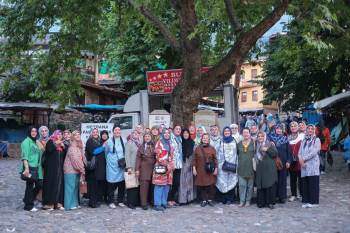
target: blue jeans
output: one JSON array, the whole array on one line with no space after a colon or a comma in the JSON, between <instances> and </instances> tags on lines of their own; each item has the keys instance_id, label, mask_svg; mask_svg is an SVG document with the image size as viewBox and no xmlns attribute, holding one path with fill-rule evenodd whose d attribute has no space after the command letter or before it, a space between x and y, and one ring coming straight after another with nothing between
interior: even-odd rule
<instances>
[{"instance_id":1,"label":"blue jeans","mask_svg":"<svg viewBox=\"0 0 350 233\"><path fill-rule=\"evenodd\" d=\"M155 185L154 190L154 203L155 207L166 206L167 204L168 194L170 187L169 185Z\"/></svg>"},{"instance_id":2,"label":"blue jeans","mask_svg":"<svg viewBox=\"0 0 350 233\"><path fill-rule=\"evenodd\" d=\"M64 207L67 211L68 210L74 207L78 207L79 205L79 190L80 174L64 174Z\"/></svg>"}]
</instances>

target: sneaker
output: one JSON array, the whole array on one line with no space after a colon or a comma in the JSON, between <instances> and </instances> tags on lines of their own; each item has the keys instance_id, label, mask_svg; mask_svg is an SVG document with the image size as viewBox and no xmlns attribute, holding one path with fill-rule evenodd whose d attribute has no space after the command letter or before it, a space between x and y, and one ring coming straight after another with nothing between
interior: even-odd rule
<instances>
[{"instance_id":1,"label":"sneaker","mask_svg":"<svg viewBox=\"0 0 350 233\"><path fill-rule=\"evenodd\" d=\"M125 204L121 202L117 204L119 207L125 207Z\"/></svg>"},{"instance_id":2,"label":"sneaker","mask_svg":"<svg viewBox=\"0 0 350 233\"><path fill-rule=\"evenodd\" d=\"M320 171L322 172L319 174L323 175L327 173L325 171Z\"/></svg>"},{"instance_id":3,"label":"sneaker","mask_svg":"<svg viewBox=\"0 0 350 233\"><path fill-rule=\"evenodd\" d=\"M208 199L207 204L212 207L214 206L214 203L210 200L209 201Z\"/></svg>"},{"instance_id":4,"label":"sneaker","mask_svg":"<svg viewBox=\"0 0 350 233\"><path fill-rule=\"evenodd\" d=\"M310 208L310 204L308 203L306 203L302 205L302 208Z\"/></svg>"},{"instance_id":5,"label":"sneaker","mask_svg":"<svg viewBox=\"0 0 350 233\"><path fill-rule=\"evenodd\" d=\"M309 204L309 208L316 208L320 205L317 204Z\"/></svg>"},{"instance_id":6,"label":"sneaker","mask_svg":"<svg viewBox=\"0 0 350 233\"><path fill-rule=\"evenodd\" d=\"M79 209L77 207L73 207L69 210L74 210Z\"/></svg>"},{"instance_id":7,"label":"sneaker","mask_svg":"<svg viewBox=\"0 0 350 233\"><path fill-rule=\"evenodd\" d=\"M164 208L160 206L155 206L154 209L156 211L164 211Z\"/></svg>"},{"instance_id":8,"label":"sneaker","mask_svg":"<svg viewBox=\"0 0 350 233\"><path fill-rule=\"evenodd\" d=\"M245 207L249 207L250 205L250 203L248 201L245 205Z\"/></svg>"},{"instance_id":9,"label":"sneaker","mask_svg":"<svg viewBox=\"0 0 350 233\"><path fill-rule=\"evenodd\" d=\"M43 206L41 202L37 202L36 207L37 209L41 209Z\"/></svg>"},{"instance_id":10,"label":"sneaker","mask_svg":"<svg viewBox=\"0 0 350 233\"><path fill-rule=\"evenodd\" d=\"M289 199L290 202L292 202L296 200L296 197L295 196L291 196Z\"/></svg>"},{"instance_id":11,"label":"sneaker","mask_svg":"<svg viewBox=\"0 0 350 233\"><path fill-rule=\"evenodd\" d=\"M296 198L299 200L303 199L302 198L301 194L300 196L299 194Z\"/></svg>"},{"instance_id":12,"label":"sneaker","mask_svg":"<svg viewBox=\"0 0 350 233\"><path fill-rule=\"evenodd\" d=\"M208 204L207 201L202 201L200 205L202 207L204 207Z\"/></svg>"},{"instance_id":13,"label":"sneaker","mask_svg":"<svg viewBox=\"0 0 350 233\"><path fill-rule=\"evenodd\" d=\"M38 209L34 207L30 210L28 211L32 212L37 212L38 210Z\"/></svg>"},{"instance_id":14,"label":"sneaker","mask_svg":"<svg viewBox=\"0 0 350 233\"><path fill-rule=\"evenodd\" d=\"M109 204L109 206L111 209L115 209L116 207L117 206L113 203Z\"/></svg>"}]
</instances>

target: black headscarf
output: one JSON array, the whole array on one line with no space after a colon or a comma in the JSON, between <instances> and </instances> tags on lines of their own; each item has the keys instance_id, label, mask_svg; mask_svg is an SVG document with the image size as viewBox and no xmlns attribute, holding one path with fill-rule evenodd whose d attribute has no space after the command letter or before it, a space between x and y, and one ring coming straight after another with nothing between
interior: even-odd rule
<instances>
[{"instance_id":1,"label":"black headscarf","mask_svg":"<svg viewBox=\"0 0 350 233\"><path fill-rule=\"evenodd\" d=\"M32 129L36 129L37 128L33 126L29 126L27 130L27 136L32 140L35 142L36 142L36 137L32 137L31 134Z\"/></svg>"},{"instance_id":2,"label":"black headscarf","mask_svg":"<svg viewBox=\"0 0 350 233\"><path fill-rule=\"evenodd\" d=\"M100 136L102 143L103 143L109 139L109 135L107 130L103 130L100 132ZM107 139L105 140L103 140L102 135L105 134L107 135Z\"/></svg>"},{"instance_id":3,"label":"black headscarf","mask_svg":"<svg viewBox=\"0 0 350 233\"><path fill-rule=\"evenodd\" d=\"M193 150L195 143L192 139L191 139L189 130L186 128L187 129L183 129L181 134L182 140L182 144L183 160L185 163L186 159L187 158L188 158L193 154ZM189 134L189 138L187 139L186 140L183 136L184 132L187 132Z\"/></svg>"}]
</instances>

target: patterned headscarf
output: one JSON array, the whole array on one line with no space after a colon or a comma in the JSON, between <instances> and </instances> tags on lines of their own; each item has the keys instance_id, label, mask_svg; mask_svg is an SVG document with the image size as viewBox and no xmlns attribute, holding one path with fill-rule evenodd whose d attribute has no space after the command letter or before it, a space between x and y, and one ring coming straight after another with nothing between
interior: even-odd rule
<instances>
[{"instance_id":1,"label":"patterned headscarf","mask_svg":"<svg viewBox=\"0 0 350 233\"><path fill-rule=\"evenodd\" d=\"M55 130L51 136L50 135L50 140L52 140L56 146L56 150L62 152L64 148L60 145L56 144L56 142L60 139L58 138L61 133L62 136L62 131L58 130Z\"/></svg>"},{"instance_id":2,"label":"patterned headscarf","mask_svg":"<svg viewBox=\"0 0 350 233\"><path fill-rule=\"evenodd\" d=\"M282 129L283 131L283 126L281 124L277 124L274 128L274 132L269 135L270 140L274 142L276 145L277 146L287 143L288 143L288 137L282 134L278 134L276 133L276 129Z\"/></svg>"},{"instance_id":3,"label":"patterned headscarf","mask_svg":"<svg viewBox=\"0 0 350 233\"><path fill-rule=\"evenodd\" d=\"M161 135L160 139L165 149L166 149L169 153L171 149L170 142L171 144L170 140L170 136L169 139L165 139L164 136L164 135L166 132L167 131L168 131L170 135L170 133L169 129L165 128L164 128L161 134Z\"/></svg>"}]
</instances>

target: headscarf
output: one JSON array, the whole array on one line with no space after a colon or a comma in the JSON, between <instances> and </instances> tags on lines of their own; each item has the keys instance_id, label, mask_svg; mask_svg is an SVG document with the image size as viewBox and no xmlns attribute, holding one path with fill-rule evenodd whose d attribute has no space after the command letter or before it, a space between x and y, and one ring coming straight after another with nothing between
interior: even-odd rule
<instances>
[{"instance_id":1,"label":"headscarf","mask_svg":"<svg viewBox=\"0 0 350 233\"><path fill-rule=\"evenodd\" d=\"M206 147L210 145L210 138L208 134L209 133L203 133L202 137L200 139L200 146ZM206 134L209 138L209 142L204 144L203 142L203 138Z\"/></svg>"},{"instance_id":2,"label":"headscarf","mask_svg":"<svg viewBox=\"0 0 350 233\"><path fill-rule=\"evenodd\" d=\"M100 136L102 143L103 143L109 139L109 135L107 130L103 130L100 132ZM102 139L102 135L105 134L107 135L107 139L105 140Z\"/></svg>"},{"instance_id":3,"label":"headscarf","mask_svg":"<svg viewBox=\"0 0 350 233\"><path fill-rule=\"evenodd\" d=\"M62 147L63 146L55 143L59 140L58 138L59 134L62 134L62 131L58 130L57 131L56 129L50 137L50 141L51 139L56 146L56 150L60 152L62 152L64 148Z\"/></svg>"},{"instance_id":4,"label":"headscarf","mask_svg":"<svg viewBox=\"0 0 350 233\"><path fill-rule=\"evenodd\" d=\"M218 135L214 135L214 134L210 132L210 140L215 142L219 140L221 139L219 138L221 138L219 134ZM218 128L218 126L214 125L216 126L211 126L211 128L216 127L214 128Z\"/></svg>"},{"instance_id":5,"label":"headscarf","mask_svg":"<svg viewBox=\"0 0 350 233\"><path fill-rule=\"evenodd\" d=\"M140 142L139 133L135 130L130 134L130 138L129 140L134 143L135 143L138 148L142 143ZM136 139L135 137L136 135Z\"/></svg>"},{"instance_id":6,"label":"headscarf","mask_svg":"<svg viewBox=\"0 0 350 233\"><path fill-rule=\"evenodd\" d=\"M257 144L256 153L255 157L259 160L262 160L265 155L266 157L266 152L262 151L261 148L262 147L269 147L271 146L271 142L267 139L267 136L265 132L259 132L258 135L261 134L265 135L264 136L264 140L261 144L257 139Z\"/></svg>"},{"instance_id":7,"label":"headscarf","mask_svg":"<svg viewBox=\"0 0 350 233\"><path fill-rule=\"evenodd\" d=\"M182 142L181 132L180 135L175 135L174 131L172 134L172 135L175 140L177 144L181 144ZM180 125L175 125L173 129L174 129L178 126L181 128L181 126Z\"/></svg>"},{"instance_id":8,"label":"headscarf","mask_svg":"<svg viewBox=\"0 0 350 233\"><path fill-rule=\"evenodd\" d=\"M202 137L205 134L207 134L205 127L201 125L200 124L197 128L196 133L196 144L200 144L201 142ZM199 134L199 130L197 129L201 128L203 132L203 135L202 136L200 135Z\"/></svg>"},{"instance_id":9,"label":"headscarf","mask_svg":"<svg viewBox=\"0 0 350 233\"><path fill-rule=\"evenodd\" d=\"M193 127L194 131L192 134L190 131L190 136L193 141L195 141L197 136L196 127L194 125L190 125L189 128L192 127Z\"/></svg>"},{"instance_id":10,"label":"headscarf","mask_svg":"<svg viewBox=\"0 0 350 233\"><path fill-rule=\"evenodd\" d=\"M308 127L306 128L311 127L313 127L314 131L313 135L309 135L308 132L308 130L306 130L306 132L303 142L303 148L305 149L307 145L309 149L315 142L316 138L315 132L316 134L315 129L315 125L310 124L306 126Z\"/></svg>"},{"instance_id":11,"label":"headscarf","mask_svg":"<svg viewBox=\"0 0 350 233\"><path fill-rule=\"evenodd\" d=\"M239 132L239 128L238 127L240 127L236 124L231 124L230 127L230 131L231 129L231 128L236 127L237 127L237 132L234 134L232 134L232 137L237 141L235 142L240 142L241 140L241 136Z\"/></svg>"},{"instance_id":12,"label":"headscarf","mask_svg":"<svg viewBox=\"0 0 350 233\"><path fill-rule=\"evenodd\" d=\"M72 133L71 141L71 145L76 145L78 148L83 149L83 143L81 139L79 137L78 141L76 138L75 140L75 136L76 134L80 134L81 133L77 130L74 130Z\"/></svg>"},{"instance_id":13,"label":"headscarf","mask_svg":"<svg viewBox=\"0 0 350 233\"><path fill-rule=\"evenodd\" d=\"M47 126L41 126L38 131L39 133L39 140L41 141L45 141L46 143L49 139L49 130ZM45 128L48 132L46 137L43 137L42 133L42 129L43 131Z\"/></svg>"},{"instance_id":14,"label":"headscarf","mask_svg":"<svg viewBox=\"0 0 350 233\"><path fill-rule=\"evenodd\" d=\"M37 128L33 126L29 126L27 130L27 136L34 142L36 142L36 137L32 137L31 134L32 129L36 129Z\"/></svg>"},{"instance_id":15,"label":"headscarf","mask_svg":"<svg viewBox=\"0 0 350 233\"><path fill-rule=\"evenodd\" d=\"M183 136L184 132L186 132L190 135L189 131L186 127L186 129L183 129L181 134L182 142L182 143L183 161L185 162L187 157L188 159L193 153L194 146L195 144L193 140L192 140L190 136L188 137L190 138L186 139Z\"/></svg>"},{"instance_id":16,"label":"headscarf","mask_svg":"<svg viewBox=\"0 0 350 233\"><path fill-rule=\"evenodd\" d=\"M282 134L278 134L276 133L276 129L282 129L283 131L283 126L281 124L277 124L274 128L274 132L269 135L270 140L274 142L276 145L277 146L287 143L288 143L288 137Z\"/></svg>"},{"instance_id":17,"label":"headscarf","mask_svg":"<svg viewBox=\"0 0 350 233\"><path fill-rule=\"evenodd\" d=\"M160 137L160 141L161 141L165 149L166 149L169 153L171 149L170 142L171 144L170 140L170 136L169 139L165 139L164 136L164 135L167 130L169 133L170 135L170 133L169 129L165 128L164 128L162 132Z\"/></svg>"},{"instance_id":18,"label":"headscarf","mask_svg":"<svg viewBox=\"0 0 350 233\"><path fill-rule=\"evenodd\" d=\"M226 126L226 128L225 126L222 132L222 138L224 143L231 143L234 139L232 135L232 131L231 131L230 127ZM230 133L230 136L225 136L224 133L226 129L228 129Z\"/></svg>"}]
</instances>

